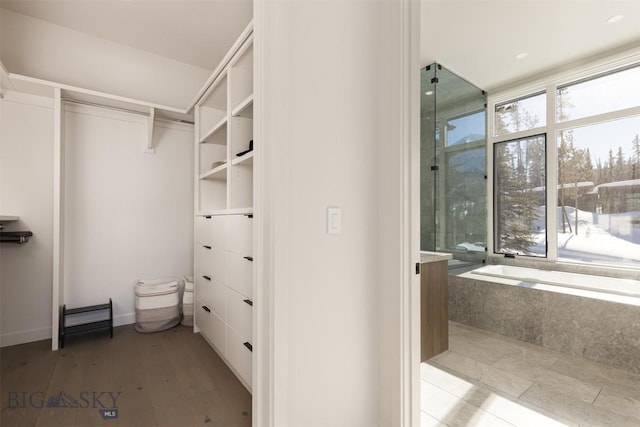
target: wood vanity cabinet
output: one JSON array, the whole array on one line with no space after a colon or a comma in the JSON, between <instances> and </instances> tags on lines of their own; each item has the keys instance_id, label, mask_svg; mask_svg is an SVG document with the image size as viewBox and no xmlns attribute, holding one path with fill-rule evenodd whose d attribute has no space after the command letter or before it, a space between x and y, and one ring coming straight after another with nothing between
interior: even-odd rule
<instances>
[{"instance_id":1,"label":"wood vanity cabinet","mask_svg":"<svg viewBox=\"0 0 640 427\"><path fill-rule=\"evenodd\" d=\"M424 361L447 350L448 348L448 277L447 260L442 261L422 262L420 271L421 283L421 361Z\"/></svg>"}]
</instances>

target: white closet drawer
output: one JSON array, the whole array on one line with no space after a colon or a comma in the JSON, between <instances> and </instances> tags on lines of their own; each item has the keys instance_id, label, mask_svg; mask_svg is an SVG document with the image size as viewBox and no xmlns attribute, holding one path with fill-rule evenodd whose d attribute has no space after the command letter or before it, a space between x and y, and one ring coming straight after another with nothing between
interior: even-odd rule
<instances>
[{"instance_id":1,"label":"white closet drawer","mask_svg":"<svg viewBox=\"0 0 640 427\"><path fill-rule=\"evenodd\" d=\"M228 315L226 320L229 326L233 328L240 336L252 342L252 321L253 309L251 300L239 294L232 289L228 289L227 297L228 309Z\"/></svg>"},{"instance_id":2,"label":"white closet drawer","mask_svg":"<svg viewBox=\"0 0 640 427\"><path fill-rule=\"evenodd\" d=\"M217 248L218 247L205 246L198 244L196 247L196 269L202 273L214 279L223 283L226 283L227 277L227 251Z\"/></svg>"},{"instance_id":3,"label":"white closet drawer","mask_svg":"<svg viewBox=\"0 0 640 427\"><path fill-rule=\"evenodd\" d=\"M195 281L195 292L194 299L198 300L207 305L212 305L212 297L213 287L212 280L207 280L206 278L212 279L211 278L196 270Z\"/></svg>"},{"instance_id":4,"label":"white closet drawer","mask_svg":"<svg viewBox=\"0 0 640 427\"><path fill-rule=\"evenodd\" d=\"M196 216L195 233L195 239L196 243L203 245L212 245L212 232L211 234L212 227L213 217Z\"/></svg>"},{"instance_id":5,"label":"white closet drawer","mask_svg":"<svg viewBox=\"0 0 640 427\"><path fill-rule=\"evenodd\" d=\"M238 374L250 387L252 383L252 352L247 346L251 346L251 342L244 339L231 328L227 328L227 359Z\"/></svg>"},{"instance_id":6,"label":"white closet drawer","mask_svg":"<svg viewBox=\"0 0 640 427\"><path fill-rule=\"evenodd\" d=\"M225 248L226 224L226 216L196 216L196 223L195 232L196 234L195 239L196 243L221 248Z\"/></svg>"},{"instance_id":7,"label":"white closet drawer","mask_svg":"<svg viewBox=\"0 0 640 427\"><path fill-rule=\"evenodd\" d=\"M226 246L227 232L227 215L222 215L220 216L213 216L213 221L211 229L211 233L212 241L214 247L223 248Z\"/></svg>"},{"instance_id":8,"label":"white closet drawer","mask_svg":"<svg viewBox=\"0 0 640 427\"><path fill-rule=\"evenodd\" d=\"M228 264L229 268L228 275L227 286L250 299L253 298L253 288L252 284L253 272L253 262L239 254L230 252L228 254Z\"/></svg>"},{"instance_id":9,"label":"white closet drawer","mask_svg":"<svg viewBox=\"0 0 640 427\"><path fill-rule=\"evenodd\" d=\"M195 298L205 304L215 313L224 320L226 320L227 314L227 287L208 276L200 274L195 277L196 283L196 293Z\"/></svg>"},{"instance_id":10,"label":"white closet drawer","mask_svg":"<svg viewBox=\"0 0 640 427\"><path fill-rule=\"evenodd\" d=\"M246 215L242 215L229 215L227 218L227 249L243 256L253 256L253 219Z\"/></svg>"},{"instance_id":11,"label":"white closet drawer","mask_svg":"<svg viewBox=\"0 0 640 427\"><path fill-rule=\"evenodd\" d=\"M200 330L222 355L225 355L227 350L226 343L226 339L227 327L224 321L218 316L205 304L202 301L196 300L196 306L194 307L196 324Z\"/></svg>"},{"instance_id":12,"label":"white closet drawer","mask_svg":"<svg viewBox=\"0 0 640 427\"><path fill-rule=\"evenodd\" d=\"M203 245L199 243L196 243L195 252L195 259L196 269L204 274L206 272L207 275L210 275L210 269L211 271L210 263L210 259L211 255L212 247L208 245Z\"/></svg>"}]
</instances>

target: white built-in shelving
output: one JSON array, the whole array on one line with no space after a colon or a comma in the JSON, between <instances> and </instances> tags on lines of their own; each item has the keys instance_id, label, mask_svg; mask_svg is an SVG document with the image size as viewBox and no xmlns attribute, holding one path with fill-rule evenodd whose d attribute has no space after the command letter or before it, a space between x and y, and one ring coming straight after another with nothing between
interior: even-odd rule
<instances>
[{"instance_id":1,"label":"white built-in shelving","mask_svg":"<svg viewBox=\"0 0 640 427\"><path fill-rule=\"evenodd\" d=\"M194 262L195 288L195 327L221 356L250 391L252 382L253 317L253 212L254 201L253 82L253 49L252 26L248 26L211 77L195 107L196 202Z\"/></svg>"}]
</instances>

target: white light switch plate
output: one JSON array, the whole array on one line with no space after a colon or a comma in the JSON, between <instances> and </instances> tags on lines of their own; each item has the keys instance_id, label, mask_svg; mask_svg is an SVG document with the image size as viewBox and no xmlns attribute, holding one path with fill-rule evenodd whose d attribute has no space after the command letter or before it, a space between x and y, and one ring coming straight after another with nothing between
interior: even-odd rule
<instances>
[{"instance_id":1,"label":"white light switch plate","mask_svg":"<svg viewBox=\"0 0 640 427\"><path fill-rule=\"evenodd\" d=\"M341 208L337 207L327 207L327 234L341 234Z\"/></svg>"}]
</instances>

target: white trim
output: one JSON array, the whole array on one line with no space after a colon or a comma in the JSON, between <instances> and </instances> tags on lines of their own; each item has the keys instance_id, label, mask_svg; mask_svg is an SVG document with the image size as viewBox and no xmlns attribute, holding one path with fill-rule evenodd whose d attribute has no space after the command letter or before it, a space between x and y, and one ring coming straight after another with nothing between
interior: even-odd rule
<instances>
[{"instance_id":1,"label":"white trim","mask_svg":"<svg viewBox=\"0 0 640 427\"><path fill-rule=\"evenodd\" d=\"M0 336L0 347L6 347L50 339L52 336L52 331L50 327L43 327L45 328L40 328L6 333Z\"/></svg>"},{"instance_id":2,"label":"white trim","mask_svg":"<svg viewBox=\"0 0 640 427\"><path fill-rule=\"evenodd\" d=\"M254 213L254 261L255 267L253 319L254 340L253 377L253 400L252 404L253 426L270 426L287 425L287 420L278 417L286 415L287 390L286 361L287 335L277 335L276 331L286 329L286 317L278 316L276 301L281 305L287 293L279 294L277 301L274 297L278 290L275 266L274 217L277 213L271 199L274 193L273 183L276 173L274 162L275 147L271 142L277 140L273 132L274 126L269 125L276 119L278 107L268 93L278 91L272 85L264 84L269 75L274 72L270 60L278 50L278 10L280 5L276 2L255 1L254 6L254 141ZM282 310L282 316L287 311Z\"/></svg>"},{"instance_id":3,"label":"white trim","mask_svg":"<svg viewBox=\"0 0 640 427\"><path fill-rule=\"evenodd\" d=\"M189 105L183 112L188 112L192 110L207 93L211 88L214 83L219 77L221 73L225 70L231 59L235 54L252 35L254 28L254 21L252 20L245 28L231 47L225 56L220 62L216 68L189 104ZM255 4L261 2L254 2L254 16L257 8Z\"/></svg>"},{"instance_id":4,"label":"white trim","mask_svg":"<svg viewBox=\"0 0 640 427\"><path fill-rule=\"evenodd\" d=\"M632 107L624 109L576 119L571 120L559 123L554 126L556 132L564 130L587 126L594 125L606 122L627 118L640 115L640 106L636 107ZM553 90L555 100L555 89L554 92Z\"/></svg>"},{"instance_id":5,"label":"white trim","mask_svg":"<svg viewBox=\"0 0 640 427\"><path fill-rule=\"evenodd\" d=\"M56 89L61 89L65 91L77 93L83 95L89 95L114 101L147 107L152 107L158 109L178 113L185 114L190 110L186 110L168 106L148 102L135 99L92 90L45 80L12 73L9 73L9 78L12 80L40 86L50 87Z\"/></svg>"},{"instance_id":6,"label":"white trim","mask_svg":"<svg viewBox=\"0 0 640 427\"><path fill-rule=\"evenodd\" d=\"M380 2L380 75L379 114L386 120L380 120L378 148L378 249L379 349L379 426L403 426L420 425L420 276L415 274L415 263L419 262L420 158L419 119L420 115L419 18L420 2L405 0L397 2Z\"/></svg>"},{"instance_id":7,"label":"white trim","mask_svg":"<svg viewBox=\"0 0 640 427\"><path fill-rule=\"evenodd\" d=\"M113 326L115 327L133 324L137 321L136 320L135 312L130 312L132 313L126 313L115 315L113 317Z\"/></svg>"},{"instance_id":8,"label":"white trim","mask_svg":"<svg viewBox=\"0 0 640 427\"><path fill-rule=\"evenodd\" d=\"M6 333L0 336L0 347L6 347L16 345L44 340L48 340L52 338L52 327L43 327L45 328L40 328ZM135 324L135 313L126 313L124 314L114 315L114 327Z\"/></svg>"},{"instance_id":9,"label":"white trim","mask_svg":"<svg viewBox=\"0 0 640 427\"><path fill-rule=\"evenodd\" d=\"M512 85L505 89L498 89L489 94L488 99L497 104L534 93L542 90L549 85L562 86L577 80L600 74L616 68L624 67L640 61L640 48L636 48L602 59L590 61L563 71L555 73L524 83Z\"/></svg>"},{"instance_id":10,"label":"white trim","mask_svg":"<svg viewBox=\"0 0 640 427\"><path fill-rule=\"evenodd\" d=\"M640 115L640 106L632 107L557 123L556 116L556 106L557 88L620 69L640 65L640 47L625 52L575 67L570 70L550 75L516 87L490 94L487 101L487 175L487 246L489 259L497 260L503 256L494 252L494 179L493 150L496 143L533 136L542 133L546 133L546 183L557 183L558 172L557 145L556 137L559 131L598 124ZM495 136L495 106L501 104L544 92L546 97L546 125L533 129ZM557 208L557 185L547 185L546 205L547 209L547 258L534 258L536 262L542 262L548 265L569 265L574 263L570 261L558 261ZM606 271L615 270L615 267L597 263L592 265ZM529 263L528 257L520 257L519 262ZM575 265L584 265L576 260Z\"/></svg>"},{"instance_id":11,"label":"white trim","mask_svg":"<svg viewBox=\"0 0 640 427\"><path fill-rule=\"evenodd\" d=\"M486 240L487 254L488 256L494 253L494 243L495 239L494 222L494 146L494 142L491 136L494 132L494 125L493 114L489 114L490 109L494 108L492 103L488 101L488 110L486 116L487 139L486 140L486 171L487 175L486 186L486 194L487 200L486 207L487 213L486 224L487 236Z\"/></svg>"},{"instance_id":12,"label":"white trim","mask_svg":"<svg viewBox=\"0 0 640 427\"><path fill-rule=\"evenodd\" d=\"M54 137L53 160L53 265L52 292L52 325L51 330L52 350L58 350L59 344L59 320L60 308L64 300L64 179L64 159L65 155L64 142L64 108L60 88L54 88Z\"/></svg>"},{"instance_id":13,"label":"white trim","mask_svg":"<svg viewBox=\"0 0 640 427\"><path fill-rule=\"evenodd\" d=\"M547 86L547 94L546 101L548 129L546 137L546 156L545 160L546 176L546 182L557 182L558 171L557 142L556 140L557 130L555 123L557 93L553 85ZM546 185L546 213L547 261L557 261L558 250L557 245L557 210L555 207L557 203L557 185ZM555 208L549 209L550 205Z\"/></svg>"},{"instance_id":14,"label":"white trim","mask_svg":"<svg viewBox=\"0 0 640 427\"><path fill-rule=\"evenodd\" d=\"M49 97L41 96L13 90L7 90L4 95L3 102L8 102L27 105L40 107L49 109L53 111L53 99Z\"/></svg>"},{"instance_id":15,"label":"white trim","mask_svg":"<svg viewBox=\"0 0 640 427\"><path fill-rule=\"evenodd\" d=\"M409 356L410 364L409 369L405 370L403 380L410 383L409 394L403 401L407 417L402 424L406 426L415 426L420 425L420 419L421 395L420 391L421 377L420 359L421 347L421 282L420 275L414 274L413 266L420 261L420 123L420 49L421 45L420 34L421 1L409 1L403 3L405 7L405 13L411 17L406 19L403 32L409 39L402 42L409 47L408 58L403 59L409 68L403 72L411 77L407 86L409 100L404 101L408 110L403 112L404 119L410 122L410 132L407 143L409 149L405 154L405 162L408 162L409 190L408 211L405 216L409 222L404 230L404 237L407 241L409 253L404 254L402 263L408 276L405 286L409 288L409 322L410 334Z\"/></svg>"}]
</instances>

